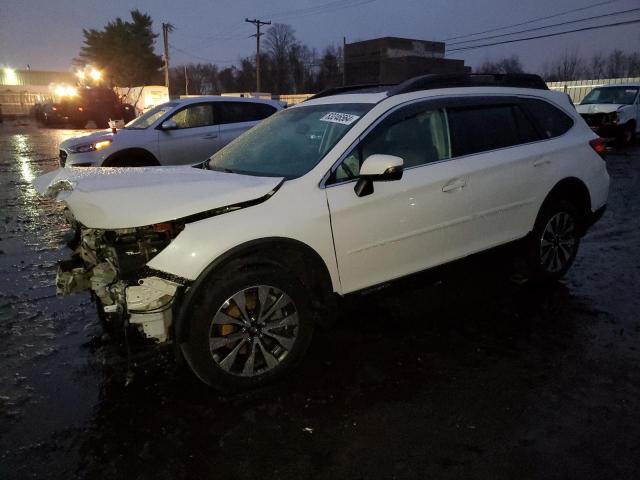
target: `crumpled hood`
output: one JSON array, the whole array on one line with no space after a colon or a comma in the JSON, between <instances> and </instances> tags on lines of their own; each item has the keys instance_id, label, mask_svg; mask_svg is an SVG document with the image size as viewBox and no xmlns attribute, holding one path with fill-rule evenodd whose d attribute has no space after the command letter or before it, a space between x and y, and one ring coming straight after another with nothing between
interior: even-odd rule
<instances>
[{"instance_id":1,"label":"crumpled hood","mask_svg":"<svg viewBox=\"0 0 640 480\"><path fill-rule=\"evenodd\" d=\"M580 105L580 104L576 106L578 113L583 114L608 113L614 112L626 105L618 104L590 104Z\"/></svg>"},{"instance_id":2,"label":"crumpled hood","mask_svg":"<svg viewBox=\"0 0 640 480\"><path fill-rule=\"evenodd\" d=\"M185 166L170 166L166 167L126 168L76 168L58 169L38 177L33 182L36 190L42 195L54 196L59 201L64 201L79 222L90 228L111 229L138 227L176 219L210 210L260 198L268 194L281 183L282 178L250 176L206 170Z\"/></svg>"}]
</instances>

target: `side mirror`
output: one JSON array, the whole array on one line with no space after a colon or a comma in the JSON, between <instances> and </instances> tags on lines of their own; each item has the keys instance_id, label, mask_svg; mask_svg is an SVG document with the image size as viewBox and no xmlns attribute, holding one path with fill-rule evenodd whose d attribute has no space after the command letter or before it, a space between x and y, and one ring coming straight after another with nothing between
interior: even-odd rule
<instances>
[{"instance_id":1,"label":"side mirror","mask_svg":"<svg viewBox=\"0 0 640 480\"><path fill-rule=\"evenodd\" d=\"M173 120L170 119L165 121L160 125L161 130L173 130L178 128L178 127L177 123Z\"/></svg>"},{"instance_id":2,"label":"side mirror","mask_svg":"<svg viewBox=\"0 0 640 480\"><path fill-rule=\"evenodd\" d=\"M370 195L373 191L373 182L382 181L388 181L401 180L403 173L403 159L396 156L381 154L374 154L365 159L360 169L360 176L354 188L355 193L359 197Z\"/></svg>"}]
</instances>

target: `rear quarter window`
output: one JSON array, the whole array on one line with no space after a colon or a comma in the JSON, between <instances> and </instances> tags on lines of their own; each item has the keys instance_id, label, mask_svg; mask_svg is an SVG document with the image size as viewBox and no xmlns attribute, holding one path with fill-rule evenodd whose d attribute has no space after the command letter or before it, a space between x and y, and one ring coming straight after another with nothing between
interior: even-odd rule
<instances>
[{"instance_id":1,"label":"rear quarter window","mask_svg":"<svg viewBox=\"0 0 640 480\"><path fill-rule=\"evenodd\" d=\"M525 99L522 104L525 109L536 123L544 138L553 138L565 134L573 125L573 119L558 108L543 100L531 99Z\"/></svg>"},{"instance_id":2,"label":"rear quarter window","mask_svg":"<svg viewBox=\"0 0 640 480\"><path fill-rule=\"evenodd\" d=\"M521 143L520 135L513 111L513 105L488 105L484 106L456 107L447 109L453 156L457 157L512 146Z\"/></svg>"}]
</instances>

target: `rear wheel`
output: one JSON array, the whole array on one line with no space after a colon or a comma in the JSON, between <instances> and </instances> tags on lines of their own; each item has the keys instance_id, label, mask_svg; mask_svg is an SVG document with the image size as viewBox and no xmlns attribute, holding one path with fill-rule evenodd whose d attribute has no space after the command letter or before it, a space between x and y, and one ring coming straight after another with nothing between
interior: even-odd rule
<instances>
[{"instance_id":1,"label":"rear wheel","mask_svg":"<svg viewBox=\"0 0 640 480\"><path fill-rule=\"evenodd\" d=\"M201 288L192 301L189 338L182 346L185 358L192 369L201 380L209 385L222 390L250 388L275 380L290 371L304 355L310 342L313 330L313 324L308 295L300 281L284 270L273 266L244 266L228 270L228 274L211 280L206 288Z\"/></svg>"},{"instance_id":2,"label":"rear wheel","mask_svg":"<svg viewBox=\"0 0 640 480\"><path fill-rule=\"evenodd\" d=\"M574 262L580 242L579 216L573 204L565 200L550 201L541 211L531 236L527 243L528 257L532 279L538 281L557 280L564 276Z\"/></svg>"}]
</instances>

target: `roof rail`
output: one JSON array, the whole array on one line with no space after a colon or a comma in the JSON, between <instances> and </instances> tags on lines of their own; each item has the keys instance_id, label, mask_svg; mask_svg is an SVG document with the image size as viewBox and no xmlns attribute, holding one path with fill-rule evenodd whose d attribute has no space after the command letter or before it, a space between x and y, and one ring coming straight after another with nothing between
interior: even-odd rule
<instances>
[{"instance_id":1,"label":"roof rail","mask_svg":"<svg viewBox=\"0 0 640 480\"><path fill-rule=\"evenodd\" d=\"M424 90L445 88L468 87L481 87L485 86L506 87L526 88L548 90L547 86L543 79L539 76L534 74L514 73L500 74L491 74L484 73L480 74L432 74L412 78L388 90L388 96L417 91Z\"/></svg>"},{"instance_id":2,"label":"roof rail","mask_svg":"<svg viewBox=\"0 0 640 480\"><path fill-rule=\"evenodd\" d=\"M329 96L353 92L364 93L386 92L390 88L396 86L396 84L378 84L372 83L370 84L360 84L335 87L326 89L306 99L305 101Z\"/></svg>"}]
</instances>

